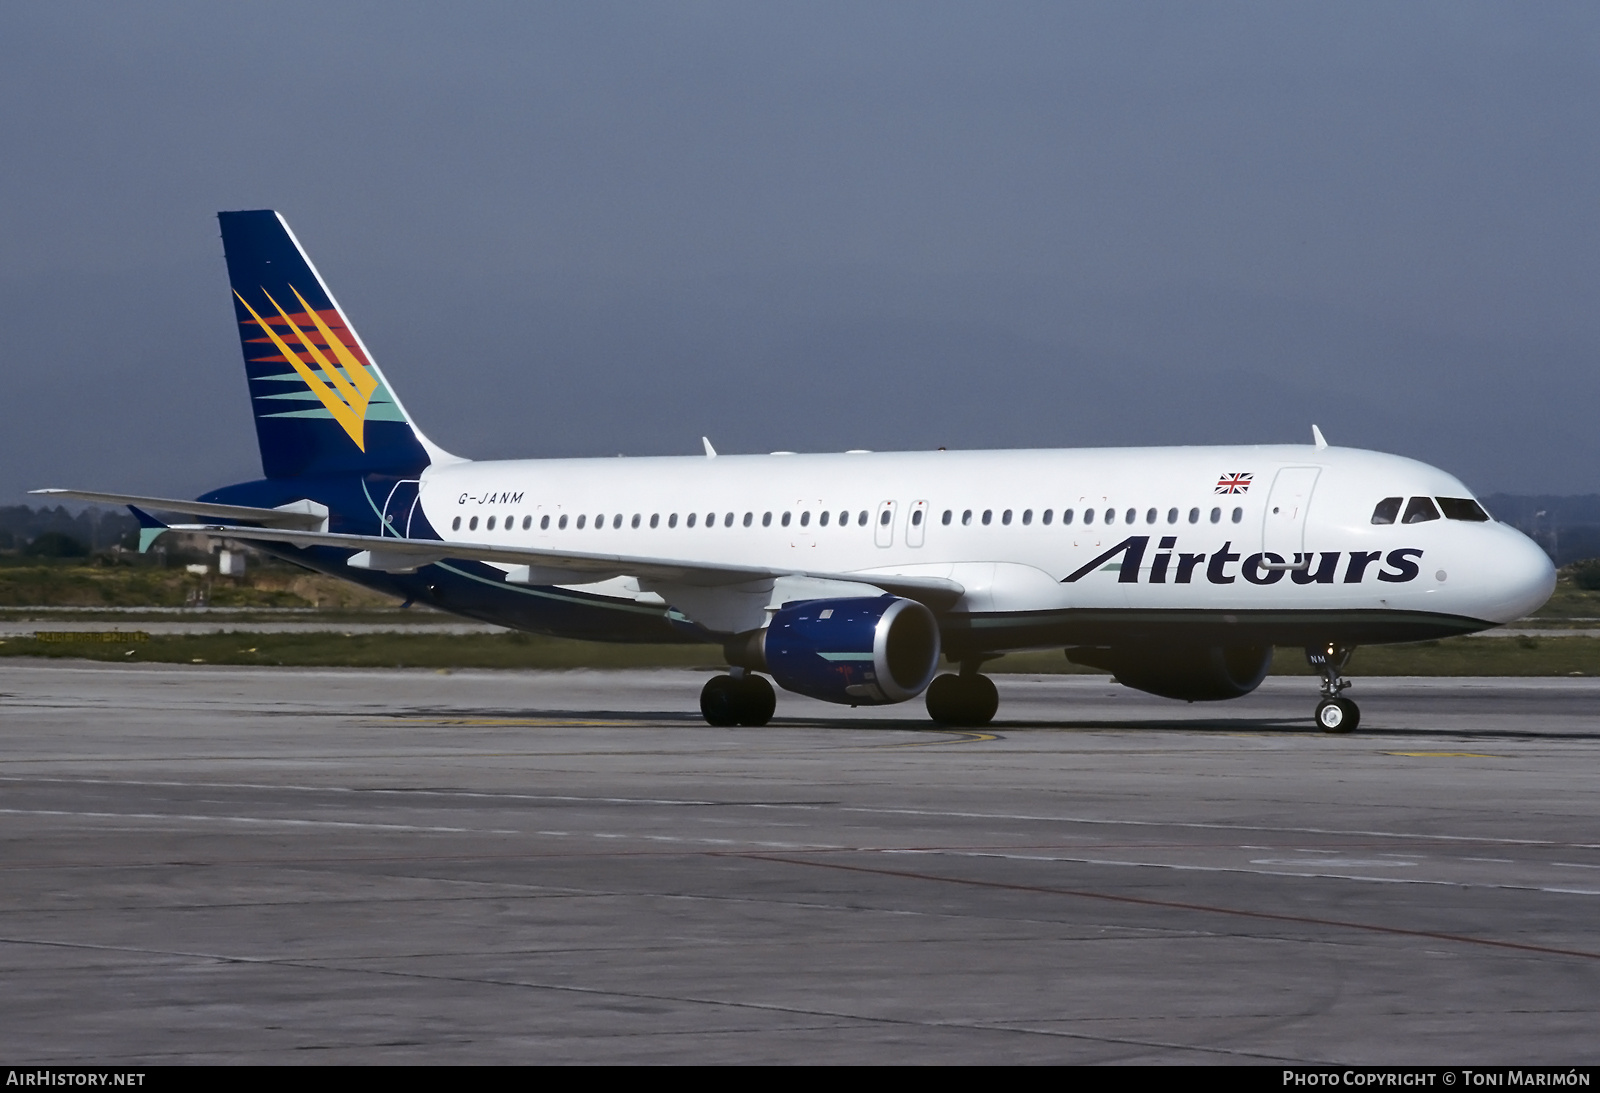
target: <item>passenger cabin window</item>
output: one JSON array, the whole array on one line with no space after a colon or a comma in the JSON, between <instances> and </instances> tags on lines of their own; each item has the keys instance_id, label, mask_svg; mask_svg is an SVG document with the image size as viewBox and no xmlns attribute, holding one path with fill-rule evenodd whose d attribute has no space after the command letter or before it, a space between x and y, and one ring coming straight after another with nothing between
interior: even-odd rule
<instances>
[{"instance_id":1,"label":"passenger cabin window","mask_svg":"<svg viewBox=\"0 0 1600 1093\"><path fill-rule=\"evenodd\" d=\"M479 518L475 516L469 520L469 530L476 530L479 522Z\"/></svg>"},{"instance_id":2,"label":"passenger cabin window","mask_svg":"<svg viewBox=\"0 0 1600 1093\"><path fill-rule=\"evenodd\" d=\"M1124 519L1125 523L1132 524L1136 522L1137 514L1136 509L1130 508L1124 513Z\"/></svg>"},{"instance_id":3,"label":"passenger cabin window","mask_svg":"<svg viewBox=\"0 0 1600 1093\"><path fill-rule=\"evenodd\" d=\"M1109 508L1104 512L1103 522L1108 525L1111 525L1115 523L1116 514L1114 509Z\"/></svg>"},{"instance_id":4,"label":"passenger cabin window","mask_svg":"<svg viewBox=\"0 0 1600 1093\"><path fill-rule=\"evenodd\" d=\"M1386 525L1395 523L1400 511L1403 500L1401 497L1387 497L1378 502L1371 517L1371 523L1375 525Z\"/></svg>"},{"instance_id":5,"label":"passenger cabin window","mask_svg":"<svg viewBox=\"0 0 1600 1093\"><path fill-rule=\"evenodd\" d=\"M1490 518L1486 511L1474 500L1469 498L1455 498L1439 497L1435 499L1447 519L1477 522L1488 522Z\"/></svg>"},{"instance_id":6,"label":"passenger cabin window","mask_svg":"<svg viewBox=\"0 0 1600 1093\"><path fill-rule=\"evenodd\" d=\"M857 526L866 526L868 522L868 512L865 510L861 510L858 514ZM946 523L948 523L948 511L946 514Z\"/></svg>"},{"instance_id":7,"label":"passenger cabin window","mask_svg":"<svg viewBox=\"0 0 1600 1093\"><path fill-rule=\"evenodd\" d=\"M849 522L849 515L848 511L841 511L839 515L839 525L842 527L848 526Z\"/></svg>"},{"instance_id":8,"label":"passenger cabin window","mask_svg":"<svg viewBox=\"0 0 1600 1093\"><path fill-rule=\"evenodd\" d=\"M650 529L655 529L659 527L660 517L659 513L653 513L650 518L649 525Z\"/></svg>"},{"instance_id":9,"label":"passenger cabin window","mask_svg":"<svg viewBox=\"0 0 1600 1093\"><path fill-rule=\"evenodd\" d=\"M819 526L825 527L829 525L831 513L827 511L824 511L819 514Z\"/></svg>"},{"instance_id":10,"label":"passenger cabin window","mask_svg":"<svg viewBox=\"0 0 1600 1093\"><path fill-rule=\"evenodd\" d=\"M1033 516L1033 510L1029 509L1023 512L1021 520L1022 524L1025 526L1031 525Z\"/></svg>"},{"instance_id":11,"label":"passenger cabin window","mask_svg":"<svg viewBox=\"0 0 1600 1093\"><path fill-rule=\"evenodd\" d=\"M1236 524L1240 523L1243 518L1243 511L1242 507L1235 507L1232 512L1231 517L1231 521Z\"/></svg>"},{"instance_id":12,"label":"passenger cabin window","mask_svg":"<svg viewBox=\"0 0 1600 1093\"><path fill-rule=\"evenodd\" d=\"M1439 512L1429 497L1412 497L1408 503L1402 521L1406 524L1411 524L1432 521L1440 518Z\"/></svg>"},{"instance_id":13,"label":"passenger cabin window","mask_svg":"<svg viewBox=\"0 0 1600 1093\"><path fill-rule=\"evenodd\" d=\"M639 528L641 523L641 514L633 514L631 521L631 527L635 529Z\"/></svg>"},{"instance_id":14,"label":"passenger cabin window","mask_svg":"<svg viewBox=\"0 0 1600 1093\"><path fill-rule=\"evenodd\" d=\"M567 528L569 516L564 514L560 516L558 528L562 530Z\"/></svg>"},{"instance_id":15,"label":"passenger cabin window","mask_svg":"<svg viewBox=\"0 0 1600 1093\"><path fill-rule=\"evenodd\" d=\"M1221 519L1221 511L1220 507L1216 507L1211 510L1210 517L1210 522L1214 524L1219 523Z\"/></svg>"},{"instance_id":16,"label":"passenger cabin window","mask_svg":"<svg viewBox=\"0 0 1600 1093\"><path fill-rule=\"evenodd\" d=\"M921 526L923 514L922 510L918 509L913 511L911 522L913 526Z\"/></svg>"},{"instance_id":17,"label":"passenger cabin window","mask_svg":"<svg viewBox=\"0 0 1600 1093\"><path fill-rule=\"evenodd\" d=\"M1094 522L1095 514L1095 510L1091 509L1086 509L1083 515L1083 521L1085 525L1092 525Z\"/></svg>"},{"instance_id":18,"label":"passenger cabin window","mask_svg":"<svg viewBox=\"0 0 1600 1093\"><path fill-rule=\"evenodd\" d=\"M772 522L772 517L773 515L769 510L763 514L762 521L762 527L770 527Z\"/></svg>"},{"instance_id":19,"label":"passenger cabin window","mask_svg":"<svg viewBox=\"0 0 1600 1093\"><path fill-rule=\"evenodd\" d=\"M1154 507L1148 509L1146 515L1146 524L1154 524L1157 520L1158 513Z\"/></svg>"},{"instance_id":20,"label":"passenger cabin window","mask_svg":"<svg viewBox=\"0 0 1600 1093\"><path fill-rule=\"evenodd\" d=\"M992 510L985 510L982 515L981 520L983 525L988 526L992 521L993 514Z\"/></svg>"},{"instance_id":21,"label":"passenger cabin window","mask_svg":"<svg viewBox=\"0 0 1600 1093\"><path fill-rule=\"evenodd\" d=\"M791 514L787 511L782 514L780 523L784 527L788 527L791 522Z\"/></svg>"},{"instance_id":22,"label":"passenger cabin window","mask_svg":"<svg viewBox=\"0 0 1600 1093\"><path fill-rule=\"evenodd\" d=\"M947 526L951 524L953 515L952 510L944 510L941 517L941 524Z\"/></svg>"},{"instance_id":23,"label":"passenger cabin window","mask_svg":"<svg viewBox=\"0 0 1600 1093\"><path fill-rule=\"evenodd\" d=\"M668 519L668 528L671 529L676 527L678 522L678 513L670 513Z\"/></svg>"},{"instance_id":24,"label":"passenger cabin window","mask_svg":"<svg viewBox=\"0 0 1600 1093\"><path fill-rule=\"evenodd\" d=\"M522 526L523 530L530 530L532 523L532 515L527 515L523 517ZM549 518L546 517L546 523Z\"/></svg>"},{"instance_id":25,"label":"passenger cabin window","mask_svg":"<svg viewBox=\"0 0 1600 1093\"><path fill-rule=\"evenodd\" d=\"M452 525L452 530L456 531L460 529L462 520L460 516L454 518Z\"/></svg>"},{"instance_id":26,"label":"passenger cabin window","mask_svg":"<svg viewBox=\"0 0 1600 1093\"><path fill-rule=\"evenodd\" d=\"M548 530L550 523L550 516L547 514L541 517L540 526L541 531Z\"/></svg>"},{"instance_id":27,"label":"passenger cabin window","mask_svg":"<svg viewBox=\"0 0 1600 1093\"><path fill-rule=\"evenodd\" d=\"M612 525L613 529L620 529L623 522L623 515L619 513L614 516ZM637 526L637 518L635 521L635 526Z\"/></svg>"},{"instance_id":28,"label":"passenger cabin window","mask_svg":"<svg viewBox=\"0 0 1600 1093\"><path fill-rule=\"evenodd\" d=\"M1003 512L1001 520L1002 524L1008 526L1011 524L1013 512L1008 509Z\"/></svg>"},{"instance_id":29,"label":"passenger cabin window","mask_svg":"<svg viewBox=\"0 0 1600 1093\"><path fill-rule=\"evenodd\" d=\"M806 511L801 514L799 522L801 527L805 527L809 526L810 520L810 515L809 511Z\"/></svg>"},{"instance_id":30,"label":"passenger cabin window","mask_svg":"<svg viewBox=\"0 0 1600 1093\"><path fill-rule=\"evenodd\" d=\"M1052 523L1053 515L1053 510L1047 509L1042 512L1041 521L1043 525L1047 526Z\"/></svg>"},{"instance_id":31,"label":"passenger cabin window","mask_svg":"<svg viewBox=\"0 0 1600 1093\"><path fill-rule=\"evenodd\" d=\"M1188 522L1192 524L1198 523L1200 518L1200 510L1197 506L1190 510L1188 517Z\"/></svg>"},{"instance_id":32,"label":"passenger cabin window","mask_svg":"<svg viewBox=\"0 0 1600 1093\"><path fill-rule=\"evenodd\" d=\"M686 518L686 525L688 528L692 528L696 526L697 518L698 513L690 512Z\"/></svg>"},{"instance_id":33,"label":"passenger cabin window","mask_svg":"<svg viewBox=\"0 0 1600 1093\"><path fill-rule=\"evenodd\" d=\"M1074 509L1063 509L1062 518L1062 522L1063 526L1072 524L1074 519Z\"/></svg>"},{"instance_id":34,"label":"passenger cabin window","mask_svg":"<svg viewBox=\"0 0 1600 1093\"><path fill-rule=\"evenodd\" d=\"M964 527L970 525L973 515L972 510L964 510L961 521Z\"/></svg>"},{"instance_id":35,"label":"passenger cabin window","mask_svg":"<svg viewBox=\"0 0 1600 1093\"><path fill-rule=\"evenodd\" d=\"M1167 515L1167 524L1173 524L1177 523L1179 516L1179 510L1175 507L1169 509Z\"/></svg>"},{"instance_id":36,"label":"passenger cabin window","mask_svg":"<svg viewBox=\"0 0 1600 1093\"><path fill-rule=\"evenodd\" d=\"M724 527L732 527L735 520L735 514L732 512L727 512L724 518Z\"/></svg>"}]
</instances>

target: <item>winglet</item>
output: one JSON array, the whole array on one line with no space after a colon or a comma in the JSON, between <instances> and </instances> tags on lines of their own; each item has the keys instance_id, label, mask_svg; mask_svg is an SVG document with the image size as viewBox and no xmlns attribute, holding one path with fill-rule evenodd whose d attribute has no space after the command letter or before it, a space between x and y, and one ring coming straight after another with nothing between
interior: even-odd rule
<instances>
[{"instance_id":1,"label":"winglet","mask_svg":"<svg viewBox=\"0 0 1600 1093\"><path fill-rule=\"evenodd\" d=\"M138 550L140 554L147 552L154 540L168 530L169 526L138 507L133 505L127 505L129 509L138 521L140 526Z\"/></svg>"},{"instance_id":2,"label":"winglet","mask_svg":"<svg viewBox=\"0 0 1600 1093\"><path fill-rule=\"evenodd\" d=\"M702 440L707 458L717 458L717 453L707 437L703 436Z\"/></svg>"},{"instance_id":3,"label":"winglet","mask_svg":"<svg viewBox=\"0 0 1600 1093\"><path fill-rule=\"evenodd\" d=\"M1314 446L1316 450L1323 450L1327 448L1328 444L1319 428L1316 424L1312 424L1312 430Z\"/></svg>"}]
</instances>

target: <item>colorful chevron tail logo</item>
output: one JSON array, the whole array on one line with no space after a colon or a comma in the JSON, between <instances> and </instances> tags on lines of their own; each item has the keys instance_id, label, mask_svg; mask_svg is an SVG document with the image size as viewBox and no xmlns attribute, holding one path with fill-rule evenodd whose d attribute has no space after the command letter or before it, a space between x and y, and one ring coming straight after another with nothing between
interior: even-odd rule
<instances>
[{"instance_id":1,"label":"colorful chevron tail logo","mask_svg":"<svg viewBox=\"0 0 1600 1093\"><path fill-rule=\"evenodd\" d=\"M235 295L278 351L361 450L365 451L364 426L372 397L381 385L359 358L359 350L343 341L330 327L325 319L290 285L290 289L299 303L304 317L316 329L312 335L292 318L263 287L263 293L277 312L277 319L264 318L235 290ZM274 328L278 323L286 328L283 334ZM290 345L289 338L299 343L299 349Z\"/></svg>"}]
</instances>

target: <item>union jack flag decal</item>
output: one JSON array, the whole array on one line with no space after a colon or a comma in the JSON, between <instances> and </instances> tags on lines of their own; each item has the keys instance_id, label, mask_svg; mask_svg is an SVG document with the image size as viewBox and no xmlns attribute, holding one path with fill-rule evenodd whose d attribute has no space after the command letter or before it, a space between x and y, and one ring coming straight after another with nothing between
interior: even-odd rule
<instances>
[{"instance_id":1,"label":"union jack flag decal","mask_svg":"<svg viewBox=\"0 0 1600 1093\"><path fill-rule=\"evenodd\" d=\"M1216 494L1240 494L1248 492L1249 487L1253 478L1253 473L1234 473L1225 474L1220 477L1215 489Z\"/></svg>"}]
</instances>

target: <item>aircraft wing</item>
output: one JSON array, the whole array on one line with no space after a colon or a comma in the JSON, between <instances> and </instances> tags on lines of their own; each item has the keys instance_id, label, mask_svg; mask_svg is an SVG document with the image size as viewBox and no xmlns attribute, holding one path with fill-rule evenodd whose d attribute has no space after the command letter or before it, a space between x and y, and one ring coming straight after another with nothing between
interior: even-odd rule
<instances>
[{"instance_id":1,"label":"aircraft wing","mask_svg":"<svg viewBox=\"0 0 1600 1093\"><path fill-rule=\"evenodd\" d=\"M659 582L714 587L789 576L799 576L865 585L926 604L937 612L948 609L966 592L963 586L951 579L923 576L903 576L874 573L837 573L738 565L461 542L210 524L170 525L170 530L230 539L282 543L303 547L332 547L360 551L349 563L358 568L407 571L448 558L524 566L541 573L540 583L585 583L624 575Z\"/></svg>"}]
</instances>

